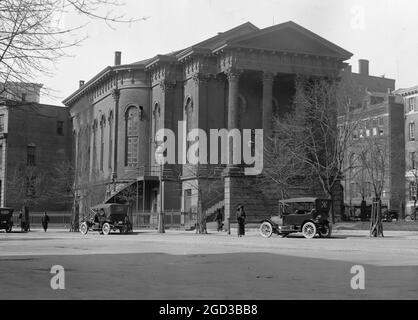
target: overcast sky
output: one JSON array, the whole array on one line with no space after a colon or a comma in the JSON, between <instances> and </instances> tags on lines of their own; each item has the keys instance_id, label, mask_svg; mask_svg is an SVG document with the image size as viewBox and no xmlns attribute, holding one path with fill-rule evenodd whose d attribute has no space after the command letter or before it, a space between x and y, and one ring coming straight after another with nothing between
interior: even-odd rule
<instances>
[{"instance_id":1,"label":"overcast sky","mask_svg":"<svg viewBox=\"0 0 418 320\"><path fill-rule=\"evenodd\" d=\"M248 21L261 28L291 20L355 54L349 62L353 67L353 71L358 71L357 59L370 59L370 75L383 76L396 79L396 88L418 85L418 1L408 0L248 0L125 0L126 6L122 9L128 16L141 17L150 17L145 21L138 22L131 25L116 25L114 29L109 28L102 22L92 22L83 31L88 37L81 46L71 49L72 57L61 60L56 66L53 77L40 78L39 82L54 90L57 98L43 96L40 102L61 105L61 101L77 89L79 80L88 80L107 66L113 64L114 51L122 51L122 63L129 63L184 48ZM74 22L77 17L64 17L62 23Z\"/></svg>"}]
</instances>

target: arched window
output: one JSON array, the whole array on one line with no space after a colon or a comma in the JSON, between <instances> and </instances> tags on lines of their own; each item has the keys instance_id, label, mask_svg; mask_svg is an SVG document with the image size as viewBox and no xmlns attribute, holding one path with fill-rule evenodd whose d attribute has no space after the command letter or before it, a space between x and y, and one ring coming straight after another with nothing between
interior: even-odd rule
<instances>
[{"instance_id":1,"label":"arched window","mask_svg":"<svg viewBox=\"0 0 418 320\"><path fill-rule=\"evenodd\" d=\"M104 115L103 115L100 122L100 170L103 171L104 155L104 128L106 123L106 119Z\"/></svg>"},{"instance_id":2,"label":"arched window","mask_svg":"<svg viewBox=\"0 0 418 320\"><path fill-rule=\"evenodd\" d=\"M110 170L112 167L112 161L113 143L113 114L111 111L108 118L109 128L109 156L108 161L109 165L108 166Z\"/></svg>"},{"instance_id":3,"label":"arched window","mask_svg":"<svg viewBox=\"0 0 418 320\"><path fill-rule=\"evenodd\" d=\"M153 114L152 132L152 140L155 144L155 138L157 130L159 118L160 116L160 107L158 102L157 101L154 105Z\"/></svg>"},{"instance_id":4,"label":"arched window","mask_svg":"<svg viewBox=\"0 0 418 320\"><path fill-rule=\"evenodd\" d=\"M186 99L185 111L186 129L186 135L189 133L192 128L192 124L193 108L193 103L191 98L190 97ZM187 150L189 146L190 145L190 141L187 141Z\"/></svg>"},{"instance_id":5,"label":"arched window","mask_svg":"<svg viewBox=\"0 0 418 320\"><path fill-rule=\"evenodd\" d=\"M125 115L126 127L126 131L125 164L127 166L136 166L138 162L139 126L139 112L137 106L132 106L127 109Z\"/></svg>"}]
</instances>

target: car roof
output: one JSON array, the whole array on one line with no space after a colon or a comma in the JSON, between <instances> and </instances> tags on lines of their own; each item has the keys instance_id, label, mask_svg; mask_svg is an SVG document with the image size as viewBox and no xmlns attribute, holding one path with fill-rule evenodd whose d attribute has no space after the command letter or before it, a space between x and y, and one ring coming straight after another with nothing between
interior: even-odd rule
<instances>
[{"instance_id":1,"label":"car roof","mask_svg":"<svg viewBox=\"0 0 418 320\"><path fill-rule=\"evenodd\" d=\"M285 203L283 204L290 203L296 203L300 202L311 203L315 202L315 201L320 198L308 197L305 197L301 198L292 198L279 201L281 203Z\"/></svg>"},{"instance_id":2,"label":"car roof","mask_svg":"<svg viewBox=\"0 0 418 320\"><path fill-rule=\"evenodd\" d=\"M100 209L109 208L113 206L128 206L127 204L111 203L106 203L104 204L99 204L95 206L91 207L91 209Z\"/></svg>"}]
</instances>

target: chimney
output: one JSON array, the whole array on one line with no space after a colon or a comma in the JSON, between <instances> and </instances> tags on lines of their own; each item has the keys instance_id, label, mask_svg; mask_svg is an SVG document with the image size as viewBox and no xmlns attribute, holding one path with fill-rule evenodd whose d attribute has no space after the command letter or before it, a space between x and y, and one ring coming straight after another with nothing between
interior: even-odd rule
<instances>
[{"instance_id":1,"label":"chimney","mask_svg":"<svg viewBox=\"0 0 418 320\"><path fill-rule=\"evenodd\" d=\"M84 80L79 80L79 86L80 88L84 86L85 82Z\"/></svg>"},{"instance_id":2,"label":"chimney","mask_svg":"<svg viewBox=\"0 0 418 320\"><path fill-rule=\"evenodd\" d=\"M365 59L359 59L359 74L368 76L369 74L369 61Z\"/></svg>"},{"instance_id":3,"label":"chimney","mask_svg":"<svg viewBox=\"0 0 418 320\"><path fill-rule=\"evenodd\" d=\"M116 51L115 53L114 60L114 65L117 66L121 65L121 53L120 51Z\"/></svg>"}]
</instances>

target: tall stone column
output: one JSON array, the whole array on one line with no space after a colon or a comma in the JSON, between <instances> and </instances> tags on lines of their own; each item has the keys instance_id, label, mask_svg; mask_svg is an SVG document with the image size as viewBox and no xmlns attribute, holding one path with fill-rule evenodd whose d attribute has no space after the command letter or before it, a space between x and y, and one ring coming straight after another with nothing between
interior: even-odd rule
<instances>
[{"instance_id":1,"label":"tall stone column","mask_svg":"<svg viewBox=\"0 0 418 320\"><path fill-rule=\"evenodd\" d=\"M113 164L112 179L114 182L114 188L116 188L116 184L115 181L117 177L118 151L118 135L119 113L119 108L120 90L118 89L114 89L112 93L112 97L113 97L115 103L114 110L114 138L113 145L114 143L113 150Z\"/></svg>"},{"instance_id":2,"label":"tall stone column","mask_svg":"<svg viewBox=\"0 0 418 320\"><path fill-rule=\"evenodd\" d=\"M238 129L239 121L239 81L241 72L234 70L230 70L227 74L228 81L229 85L228 100L228 130ZM233 164L233 155L237 156L239 151L232 142L232 138L228 143L228 151L229 157L228 162L228 166L227 170L229 174L233 171L237 171L237 166Z\"/></svg>"},{"instance_id":3,"label":"tall stone column","mask_svg":"<svg viewBox=\"0 0 418 320\"><path fill-rule=\"evenodd\" d=\"M263 121L262 126L263 124L264 141L266 141L266 138L270 136L272 132L272 106L273 92L274 74L269 72L264 72L263 77L263 82L262 103Z\"/></svg>"}]
</instances>

